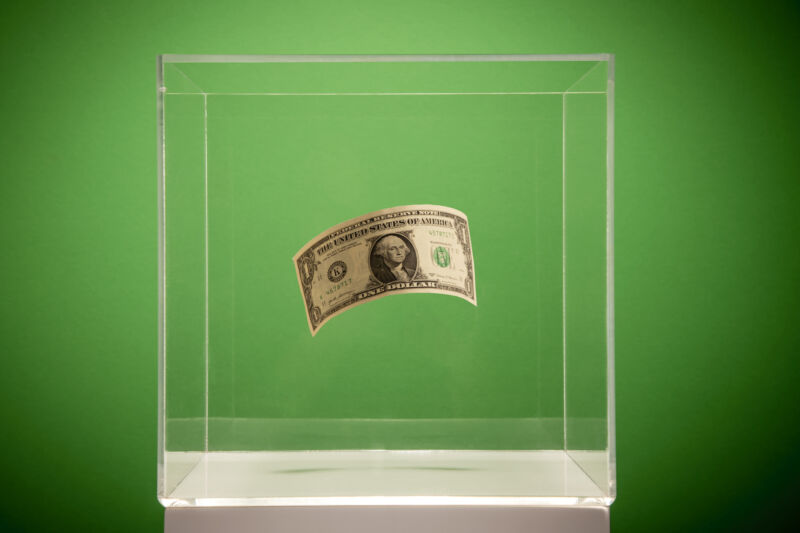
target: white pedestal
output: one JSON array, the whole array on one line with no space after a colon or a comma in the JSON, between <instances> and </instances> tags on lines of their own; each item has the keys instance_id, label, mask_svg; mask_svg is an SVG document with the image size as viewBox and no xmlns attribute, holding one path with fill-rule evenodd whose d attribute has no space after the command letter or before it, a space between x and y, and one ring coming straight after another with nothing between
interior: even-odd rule
<instances>
[{"instance_id":1,"label":"white pedestal","mask_svg":"<svg viewBox=\"0 0 800 533\"><path fill-rule=\"evenodd\" d=\"M493 506L295 506L291 507L223 507L167 508L165 515L165 533L315 533L323 531L327 533L449 533L609 533L609 507L562 507L540 506L518 507Z\"/></svg>"}]
</instances>

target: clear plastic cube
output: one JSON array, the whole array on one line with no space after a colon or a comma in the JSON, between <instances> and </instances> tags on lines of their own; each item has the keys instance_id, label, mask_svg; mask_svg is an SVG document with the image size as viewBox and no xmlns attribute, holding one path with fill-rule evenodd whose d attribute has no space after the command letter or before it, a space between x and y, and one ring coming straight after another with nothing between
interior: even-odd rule
<instances>
[{"instance_id":1,"label":"clear plastic cube","mask_svg":"<svg viewBox=\"0 0 800 533\"><path fill-rule=\"evenodd\" d=\"M159 500L166 506L343 505L353 504L609 505L615 497L613 362L613 56L162 56L158 60L159 216ZM407 294L363 304L335 317L312 338L291 257L316 234L345 220L386 207L432 203L456 208L470 217L478 306L440 294Z\"/></svg>"}]
</instances>

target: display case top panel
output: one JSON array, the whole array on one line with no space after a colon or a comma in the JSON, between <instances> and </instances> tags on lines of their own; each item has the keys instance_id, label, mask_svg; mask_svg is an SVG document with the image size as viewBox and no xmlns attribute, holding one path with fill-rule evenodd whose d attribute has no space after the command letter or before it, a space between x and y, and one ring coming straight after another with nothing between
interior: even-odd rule
<instances>
[{"instance_id":1,"label":"display case top panel","mask_svg":"<svg viewBox=\"0 0 800 533\"><path fill-rule=\"evenodd\" d=\"M479 56L460 55L424 56L213 56L169 55L159 56L163 66L162 90L171 93L239 94L280 93L449 93L535 93L606 92L611 55L599 54L566 56L509 55Z\"/></svg>"}]
</instances>

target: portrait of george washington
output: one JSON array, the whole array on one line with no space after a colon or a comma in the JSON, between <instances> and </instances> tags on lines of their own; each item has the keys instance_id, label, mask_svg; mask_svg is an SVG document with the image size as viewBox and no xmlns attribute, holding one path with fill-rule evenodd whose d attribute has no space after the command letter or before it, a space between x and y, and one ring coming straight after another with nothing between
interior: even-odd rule
<instances>
[{"instance_id":1,"label":"portrait of george washington","mask_svg":"<svg viewBox=\"0 0 800 533\"><path fill-rule=\"evenodd\" d=\"M413 280L417 270L417 259L416 252L410 240L403 235L395 234L388 234L379 238L374 244L370 254L370 266L373 276L382 283L388 283L396 281L409 281Z\"/></svg>"}]
</instances>

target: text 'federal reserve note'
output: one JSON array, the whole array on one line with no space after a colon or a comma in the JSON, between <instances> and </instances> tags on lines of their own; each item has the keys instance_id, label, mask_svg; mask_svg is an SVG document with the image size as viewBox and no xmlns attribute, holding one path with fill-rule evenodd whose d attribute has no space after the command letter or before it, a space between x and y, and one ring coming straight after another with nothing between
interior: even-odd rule
<instances>
[{"instance_id":1,"label":"text 'federal reserve note'","mask_svg":"<svg viewBox=\"0 0 800 533\"><path fill-rule=\"evenodd\" d=\"M346 221L325 231L306 244L293 258L312 336L332 317L354 306L391 294L414 292L448 294L460 297L476 305L474 264L467 217L456 209L433 205L413 205L389 208Z\"/></svg>"}]
</instances>

